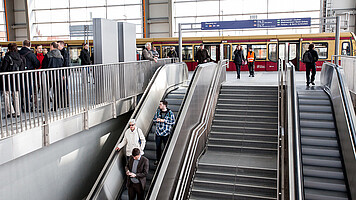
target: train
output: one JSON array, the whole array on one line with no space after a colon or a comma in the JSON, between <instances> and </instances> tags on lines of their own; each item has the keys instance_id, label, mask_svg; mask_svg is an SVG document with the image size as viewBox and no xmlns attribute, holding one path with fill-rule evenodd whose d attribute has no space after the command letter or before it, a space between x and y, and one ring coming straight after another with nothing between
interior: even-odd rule
<instances>
[{"instance_id":1,"label":"train","mask_svg":"<svg viewBox=\"0 0 356 200\"><path fill-rule=\"evenodd\" d=\"M321 70L322 62L332 60L332 55L336 54L335 49L335 33L316 33L314 34L299 34L277 35L236 36L197 37L183 37L182 54L183 60L187 65L189 71L193 71L197 65L195 58L196 53L199 47L202 42L208 51L213 61L219 61L220 55L220 44L223 44L223 55L224 59L229 59L229 65L226 71L235 71L235 66L233 62L234 57L233 53L239 43L243 47L245 57L247 54L247 49L251 47L254 51L256 55L255 68L256 71L277 71L278 59L285 59L285 44L289 43L289 59L295 66L298 71L305 71L305 65L302 61L302 55L307 50L310 43L314 44L319 56L319 60L316 64L317 70ZM166 58L171 46L178 52L178 38L173 37L171 38L140 38L136 39L137 59L140 59L140 55L144 49L145 43L149 42L157 49L160 58ZM352 32L342 32L340 35L340 43L338 55L343 55L356 56L356 35ZM75 66L80 64L79 54L82 48L83 40L65 40L66 46L69 51L71 60L71 65ZM53 41L32 41L32 49L36 45L40 44L45 48L49 48L49 44ZM0 42L1 51L5 53L8 42ZM93 41L91 39L89 42L90 50L90 54L94 53ZM243 65L241 68L242 71L248 71L247 65ZM19 47L22 45L21 41L16 42Z\"/></svg>"}]
</instances>

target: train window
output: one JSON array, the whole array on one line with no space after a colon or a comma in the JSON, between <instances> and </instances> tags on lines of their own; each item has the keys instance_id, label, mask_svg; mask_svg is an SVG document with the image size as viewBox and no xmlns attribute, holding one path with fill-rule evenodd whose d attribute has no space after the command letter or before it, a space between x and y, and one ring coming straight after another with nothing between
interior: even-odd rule
<instances>
[{"instance_id":1,"label":"train window","mask_svg":"<svg viewBox=\"0 0 356 200\"><path fill-rule=\"evenodd\" d=\"M183 56L183 60L192 60L193 48L192 46L188 45L183 45L182 56Z\"/></svg>"},{"instance_id":2,"label":"train window","mask_svg":"<svg viewBox=\"0 0 356 200\"><path fill-rule=\"evenodd\" d=\"M265 60L267 56L267 45L251 45L252 48L255 53L256 57L256 60Z\"/></svg>"},{"instance_id":3,"label":"train window","mask_svg":"<svg viewBox=\"0 0 356 200\"><path fill-rule=\"evenodd\" d=\"M247 45L241 45L243 52L244 57L246 58L248 47L247 49ZM235 49L236 51L237 44L233 44L235 45L232 45L232 53L233 51L232 56L232 60L234 60L235 54L234 56Z\"/></svg>"},{"instance_id":4,"label":"train window","mask_svg":"<svg viewBox=\"0 0 356 200\"><path fill-rule=\"evenodd\" d=\"M328 57L328 43L324 42L322 43L314 43L315 47L316 52L317 51L319 58L320 59L327 59ZM310 43L303 43L302 48L302 55L308 50L309 46Z\"/></svg>"},{"instance_id":5,"label":"train window","mask_svg":"<svg viewBox=\"0 0 356 200\"><path fill-rule=\"evenodd\" d=\"M174 46L162 46L162 58L167 58L168 56L169 50L170 52L171 47L173 47L178 54L178 48Z\"/></svg>"},{"instance_id":6,"label":"train window","mask_svg":"<svg viewBox=\"0 0 356 200\"><path fill-rule=\"evenodd\" d=\"M158 53L158 59L160 56L160 46L155 46L153 47L157 49L156 50Z\"/></svg>"},{"instance_id":7,"label":"train window","mask_svg":"<svg viewBox=\"0 0 356 200\"><path fill-rule=\"evenodd\" d=\"M289 60L293 60L296 59L297 55L297 44L290 44L289 47L290 48L289 51Z\"/></svg>"},{"instance_id":8,"label":"train window","mask_svg":"<svg viewBox=\"0 0 356 200\"><path fill-rule=\"evenodd\" d=\"M82 46L71 46L67 49L69 49L70 57L70 65L73 66L80 65L79 56L82 49Z\"/></svg>"},{"instance_id":9,"label":"train window","mask_svg":"<svg viewBox=\"0 0 356 200\"><path fill-rule=\"evenodd\" d=\"M277 44L269 44L268 47L268 57L270 61L275 62L277 61Z\"/></svg>"},{"instance_id":10,"label":"train window","mask_svg":"<svg viewBox=\"0 0 356 200\"><path fill-rule=\"evenodd\" d=\"M350 56L350 43L348 42L343 42L342 45L342 52L341 53L342 55L346 55Z\"/></svg>"}]
</instances>

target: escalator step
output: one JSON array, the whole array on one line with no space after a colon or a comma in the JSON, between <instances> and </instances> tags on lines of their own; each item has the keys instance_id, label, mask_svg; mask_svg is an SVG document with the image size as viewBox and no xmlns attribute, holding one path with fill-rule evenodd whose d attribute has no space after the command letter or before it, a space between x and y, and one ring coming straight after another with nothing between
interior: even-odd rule
<instances>
[{"instance_id":1,"label":"escalator step","mask_svg":"<svg viewBox=\"0 0 356 200\"><path fill-rule=\"evenodd\" d=\"M335 126L333 122L330 123L329 121L312 120L302 120L301 118L300 123L300 127L303 128L312 128L329 129L335 129Z\"/></svg>"},{"instance_id":2,"label":"escalator step","mask_svg":"<svg viewBox=\"0 0 356 200\"><path fill-rule=\"evenodd\" d=\"M301 136L301 141L302 145L318 146L333 147L338 147L338 143L336 139L335 138L321 137L305 136Z\"/></svg>"},{"instance_id":3,"label":"escalator step","mask_svg":"<svg viewBox=\"0 0 356 200\"><path fill-rule=\"evenodd\" d=\"M304 112L300 112L300 119L303 120L323 120L330 121L332 123L334 122L334 118L332 113L314 113Z\"/></svg>"},{"instance_id":4,"label":"escalator step","mask_svg":"<svg viewBox=\"0 0 356 200\"><path fill-rule=\"evenodd\" d=\"M304 176L318 177L325 178L330 178L344 180L343 170L340 168L323 167L317 166L319 167L306 165L304 166L303 167L303 172Z\"/></svg>"},{"instance_id":5,"label":"escalator step","mask_svg":"<svg viewBox=\"0 0 356 200\"><path fill-rule=\"evenodd\" d=\"M330 147L316 146L303 145L302 147L302 151L303 155L307 155L322 156L336 157L340 157L340 153L338 148L334 147Z\"/></svg>"},{"instance_id":6,"label":"escalator step","mask_svg":"<svg viewBox=\"0 0 356 200\"><path fill-rule=\"evenodd\" d=\"M330 167L341 168L342 166L341 160L339 158L331 157L316 156L308 155L302 155L303 165L310 165L315 166Z\"/></svg>"},{"instance_id":7,"label":"escalator step","mask_svg":"<svg viewBox=\"0 0 356 200\"><path fill-rule=\"evenodd\" d=\"M342 192L338 192L321 190L306 188L304 190L306 200L349 200L349 199L346 193Z\"/></svg>"},{"instance_id":8,"label":"escalator step","mask_svg":"<svg viewBox=\"0 0 356 200\"><path fill-rule=\"evenodd\" d=\"M315 112L328 113L332 113L332 110L330 106L326 106L310 105L299 105L299 111L304 112L311 112L311 113Z\"/></svg>"},{"instance_id":9,"label":"escalator step","mask_svg":"<svg viewBox=\"0 0 356 200\"><path fill-rule=\"evenodd\" d=\"M347 190L344 180L332 179L328 178L310 177L304 177L304 187L308 188L312 188L322 190L331 191L346 192Z\"/></svg>"},{"instance_id":10,"label":"escalator step","mask_svg":"<svg viewBox=\"0 0 356 200\"><path fill-rule=\"evenodd\" d=\"M327 129L319 130L321 129L311 128L305 128L301 129L301 135L304 136L310 136L323 137L327 137L336 138L336 132L335 130Z\"/></svg>"},{"instance_id":11,"label":"escalator step","mask_svg":"<svg viewBox=\"0 0 356 200\"><path fill-rule=\"evenodd\" d=\"M326 100L322 99L299 99L299 105L323 105L330 106L331 104L329 100L330 99L324 99Z\"/></svg>"}]
</instances>

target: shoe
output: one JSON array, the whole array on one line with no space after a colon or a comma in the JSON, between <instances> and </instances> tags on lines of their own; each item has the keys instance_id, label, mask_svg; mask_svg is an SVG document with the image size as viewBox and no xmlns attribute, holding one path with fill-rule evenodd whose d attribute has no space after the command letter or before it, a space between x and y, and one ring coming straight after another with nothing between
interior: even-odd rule
<instances>
[{"instance_id":1,"label":"shoe","mask_svg":"<svg viewBox=\"0 0 356 200\"><path fill-rule=\"evenodd\" d=\"M254 75L251 76L254 77Z\"/></svg>"},{"instance_id":2,"label":"shoe","mask_svg":"<svg viewBox=\"0 0 356 200\"><path fill-rule=\"evenodd\" d=\"M251 75L248 76L251 77Z\"/></svg>"},{"instance_id":3,"label":"shoe","mask_svg":"<svg viewBox=\"0 0 356 200\"><path fill-rule=\"evenodd\" d=\"M310 83L313 85L315 85L315 83L313 82Z\"/></svg>"},{"instance_id":4,"label":"shoe","mask_svg":"<svg viewBox=\"0 0 356 200\"><path fill-rule=\"evenodd\" d=\"M309 87L310 83L307 83L306 86Z\"/></svg>"},{"instance_id":5,"label":"shoe","mask_svg":"<svg viewBox=\"0 0 356 200\"><path fill-rule=\"evenodd\" d=\"M240 79L240 76L238 76L237 79Z\"/></svg>"},{"instance_id":6,"label":"shoe","mask_svg":"<svg viewBox=\"0 0 356 200\"><path fill-rule=\"evenodd\" d=\"M156 160L154 163L155 166L157 166L159 162L159 161Z\"/></svg>"}]
</instances>

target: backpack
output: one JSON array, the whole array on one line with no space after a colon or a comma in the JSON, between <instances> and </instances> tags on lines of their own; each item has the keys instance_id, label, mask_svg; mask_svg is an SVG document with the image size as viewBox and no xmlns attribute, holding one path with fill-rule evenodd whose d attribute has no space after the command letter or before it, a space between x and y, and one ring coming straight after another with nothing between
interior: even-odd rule
<instances>
[{"instance_id":1,"label":"backpack","mask_svg":"<svg viewBox=\"0 0 356 200\"><path fill-rule=\"evenodd\" d=\"M312 55L310 51L306 51L303 56L303 63L312 63L314 60Z\"/></svg>"},{"instance_id":2,"label":"backpack","mask_svg":"<svg viewBox=\"0 0 356 200\"><path fill-rule=\"evenodd\" d=\"M10 61L7 71L21 71L21 63L14 62L12 58L10 57L12 56L8 56Z\"/></svg>"}]
</instances>

